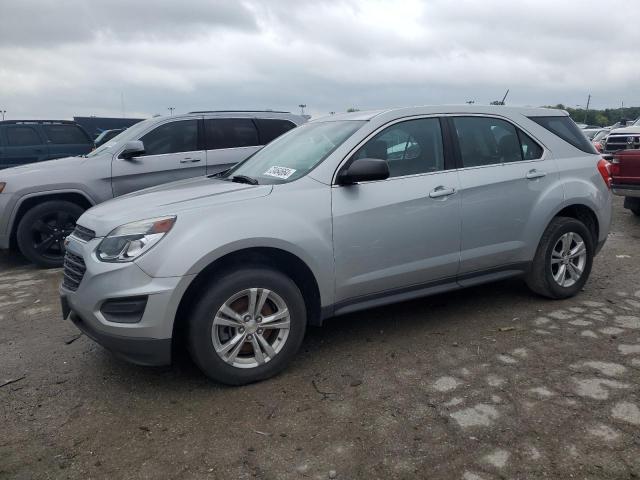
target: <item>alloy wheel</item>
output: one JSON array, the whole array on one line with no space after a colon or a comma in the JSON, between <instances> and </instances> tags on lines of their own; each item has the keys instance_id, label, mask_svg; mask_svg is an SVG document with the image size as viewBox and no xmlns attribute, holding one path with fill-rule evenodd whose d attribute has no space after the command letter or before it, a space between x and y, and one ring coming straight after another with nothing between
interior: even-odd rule
<instances>
[{"instance_id":1,"label":"alloy wheel","mask_svg":"<svg viewBox=\"0 0 640 480\"><path fill-rule=\"evenodd\" d=\"M551 272L555 282L562 287L570 287L576 283L581 277L584 271L587 259L587 252L586 245L582 237L578 233L572 232L567 232L560 237L554 246L551 253Z\"/></svg>"},{"instance_id":2,"label":"alloy wheel","mask_svg":"<svg viewBox=\"0 0 640 480\"><path fill-rule=\"evenodd\" d=\"M227 363L238 368L255 368L272 360L283 349L289 334L291 322L289 310L285 302L276 292L263 288L249 288L236 293L226 300L218 310L213 320L211 336L214 348L218 356Z\"/></svg>"},{"instance_id":3,"label":"alloy wheel","mask_svg":"<svg viewBox=\"0 0 640 480\"><path fill-rule=\"evenodd\" d=\"M64 239L73 232L77 218L70 213L59 211L44 215L36 220L31 227L31 237L33 248L41 255L46 258L55 260L60 259L64 256Z\"/></svg>"}]
</instances>

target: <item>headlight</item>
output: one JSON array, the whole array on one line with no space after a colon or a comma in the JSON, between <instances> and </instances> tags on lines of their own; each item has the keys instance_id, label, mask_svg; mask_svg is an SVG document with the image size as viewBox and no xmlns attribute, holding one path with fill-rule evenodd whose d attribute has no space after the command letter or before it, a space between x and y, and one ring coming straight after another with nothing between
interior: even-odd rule
<instances>
[{"instance_id":1,"label":"headlight","mask_svg":"<svg viewBox=\"0 0 640 480\"><path fill-rule=\"evenodd\" d=\"M176 220L175 216L162 217L130 223L118 227L108 234L98 246L96 250L96 254L101 261L108 262L129 262L139 257L150 249L164 237L172 228Z\"/></svg>"},{"instance_id":2,"label":"headlight","mask_svg":"<svg viewBox=\"0 0 640 480\"><path fill-rule=\"evenodd\" d=\"M6 185L6 183L4 182L0 182L0 193L2 193Z\"/></svg>"}]
</instances>

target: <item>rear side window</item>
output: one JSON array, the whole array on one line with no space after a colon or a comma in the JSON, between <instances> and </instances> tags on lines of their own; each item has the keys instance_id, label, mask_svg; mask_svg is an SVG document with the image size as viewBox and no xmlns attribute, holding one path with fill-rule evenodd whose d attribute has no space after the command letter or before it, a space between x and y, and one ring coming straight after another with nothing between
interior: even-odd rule
<instances>
[{"instance_id":1,"label":"rear side window","mask_svg":"<svg viewBox=\"0 0 640 480\"><path fill-rule=\"evenodd\" d=\"M538 159L542 157L543 151L542 147L534 141L531 137L520 130L518 130L518 134L520 141L522 152L522 160L533 160Z\"/></svg>"},{"instance_id":2,"label":"rear side window","mask_svg":"<svg viewBox=\"0 0 640 480\"><path fill-rule=\"evenodd\" d=\"M198 150L197 141L197 120L186 120L182 121L177 121L161 125L139 139L144 143L145 152L145 156L176 153L194 151Z\"/></svg>"},{"instance_id":3,"label":"rear side window","mask_svg":"<svg viewBox=\"0 0 640 480\"><path fill-rule=\"evenodd\" d=\"M33 127L25 126L11 126L6 129L7 142L9 146L23 146L40 145L42 142L37 132Z\"/></svg>"},{"instance_id":4,"label":"rear side window","mask_svg":"<svg viewBox=\"0 0 640 480\"><path fill-rule=\"evenodd\" d=\"M520 141L515 127L510 123L500 119L488 117L452 117L453 122L457 135L459 148L463 167L474 167L498 164L505 162L522 161Z\"/></svg>"},{"instance_id":5,"label":"rear side window","mask_svg":"<svg viewBox=\"0 0 640 480\"><path fill-rule=\"evenodd\" d=\"M54 144L85 144L90 143L90 140L86 134L76 125L66 125L62 124L60 125L43 125L43 128L49 140Z\"/></svg>"},{"instance_id":6,"label":"rear side window","mask_svg":"<svg viewBox=\"0 0 640 480\"><path fill-rule=\"evenodd\" d=\"M236 119L205 119L205 125L206 145L208 150L230 148L234 148L260 145L258 137L258 132L252 120L248 118L240 118Z\"/></svg>"},{"instance_id":7,"label":"rear side window","mask_svg":"<svg viewBox=\"0 0 640 480\"><path fill-rule=\"evenodd\" d=\"M265 145L286 132L296 127L296 125L289 121L277 119L255 119L258 127L260 143Z\"/></svg>"},{"instance_id":8,"label":"rear side window","mask_svg":"<svg viewBox=\"0 0 640 480\"><path fill-rule=\"evenodd\" d=\"M533 121L580 150L589 153L597 153L593 146L575 123L567 116L549 116L547 117L528 117Z\"/></svg>"}]
</instances>

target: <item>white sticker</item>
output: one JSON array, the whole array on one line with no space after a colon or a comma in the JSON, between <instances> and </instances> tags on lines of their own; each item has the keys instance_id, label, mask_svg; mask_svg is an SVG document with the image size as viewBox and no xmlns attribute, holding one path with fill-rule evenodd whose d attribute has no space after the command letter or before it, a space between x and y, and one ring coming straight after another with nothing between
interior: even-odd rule
<instances>
[{"instance_id":1,"label":"white sticker","mask_svg":"<svg viewBox=\"0 0 640 480\"><path fill-rule=\"evenodd\" d=\"M297 170L286 167L272 166L262 175L270 176L282 179L287 179Z\"/></svg>"}]
</instances>

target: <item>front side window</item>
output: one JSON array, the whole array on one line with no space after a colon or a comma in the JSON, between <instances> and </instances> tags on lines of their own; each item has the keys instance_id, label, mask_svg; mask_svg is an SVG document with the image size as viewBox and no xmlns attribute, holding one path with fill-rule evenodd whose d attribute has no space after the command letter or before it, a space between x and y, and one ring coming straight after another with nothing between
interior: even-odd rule
<instances>
[{"instance_id":1,"label":"front side window","mask_svg":"<svg viewBox=\"0 0 640 480\"><path fill-rule=\"evenodd\" d=\"M34 128L27 126L11 126L6 129L7 142L9 146L30 146L43 144L38 134Z\"/></svg>"},{"instance_id":2,"label":"front side window","mask_svg":"<svg viewBox=\"0 0 640 480\"><path fill-rule=\"evenodd\" d=\"M145 152L145 156L176 153L194 151L198 150L197 141L197 120L182 120L163 124L146 134L139 139L144 143Z\"/></svg>"},{"instance_id":3,"label":"front side window","mask_svg":"<svg viewBox=\"0 0 640 480\"><path fill-rule=\"evenodd\" d=\"M260 145L256 128L253 122L250 118L231 118L227 119L205 119L205 131L207 150L255 146Z\"/></svg>"},{"instance_id":4,"label":"front side window","mask_svg":"<svg viewBox=\"0 0 640 480\"><path fill-rule=\"evenodd\" d=\"M491 165L522 160L521 147L516 128L510 123L500 119L488 117L452 117L457 136L463 168Z\"/></svg>"},{"instance_id":5,"label":"front side window","mask_svg":"<svg viewBox=\"0 0 640 480\"><path fill-rule=\"evenodd\" d=\"M60 125L43 125L44 130L49 140L54 144L86 144L91 143L87 135L76 125L62 124Z\"/></svg>"},{"instance_id":6,"label":"front side window","mask_svg":"<svg viewBox=\"0 0 640 480\"><path fill-rule=\"evenodd\" d=\"M444 170L443 144L440 123L437 118L428 118L405 121L395 124L383 130L371 139L356 152L354 158L373 158L386 160L389 168L390 177L396 177Z\"/></svg>"},{"instance_id":7,"label":"front side window","mask_svg":"<svg viewBox=\"0 0 640 480\"><path fill-rule=\"evenodd\" d=\"M302 177L323 161L362 126L366 122L360 121L329 121L327 122L309 123L299 127L278 138L260 150L245 161L229 170L223 178L230 179L243 176L251 179L261 184L274 184L291 182Z\"/></svg>"}]
</instances>

